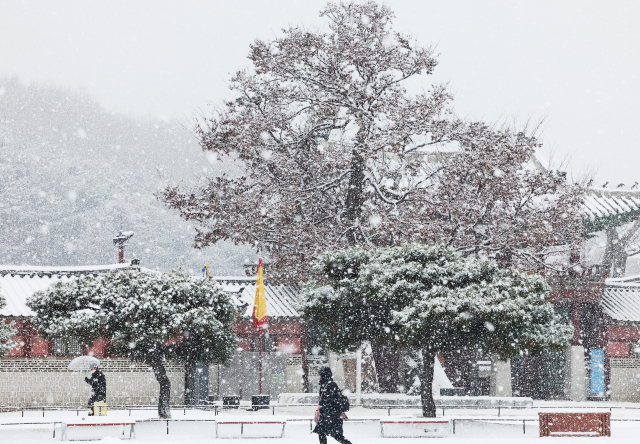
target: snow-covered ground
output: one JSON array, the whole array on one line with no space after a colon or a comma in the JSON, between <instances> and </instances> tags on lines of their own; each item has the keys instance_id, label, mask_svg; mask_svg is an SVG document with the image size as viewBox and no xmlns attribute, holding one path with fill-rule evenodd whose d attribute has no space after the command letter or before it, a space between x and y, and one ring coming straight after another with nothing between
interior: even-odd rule
<instances>
[{"instance_id":1,"label":"snow-covered ground","mask_svg":"<svg viewBox=\"0 0 640 444\"><path fill-rule=\"evenodd\" d=\"M113 422L136 419L136 443L185 443L190 444L209 443L215 439L215 421L277 421L288 420L284 438L271 438L251 439L251 443L318 443L317 435L310 433L310 420L314 409L310 407L276 407L276 415L270 410L251 412L242 410L224 411L216 417L213 412L174 410L168 433L166 422L147 422L157 417L153 410L135 411L111 410L106 418L99 418ZM545 403L536 402L534 409L502 411L499 419L495 410L459 410L448 412L446 417L456 418L456 434L445 439L482 444L487 443L511 443L526 439L539 439L537 411L548 411L555 407L561 411L609 411L609 407L639 407L625 410L614 408L612 416L612 437L606 440L610 443L622 443L635 442L640 435L640 406L631 404L549 402ZM82 412L78 413L69 411L58 412L46 411L44 418L41 411L26 411L23 418L22 412L0 413L0 442L22 444L60 441L60 426L56 425L56 436L53 438L54 422L87 422L93 420ZM351 420L344 425L345 436L355 444L363 443L380 444L411 443L424 442L424 439L406 438L380 438L379 419L419 418L419 410L392 411L390 418L385 410L375 410L355 408L349 413ZM279 435L280 425L245 425L244 432L246 436L272 434ZM220 434L229 437L239 435L239 425L220 425ZM573 444L592 443L592 438L551 438L555 441L568 441ZM101 442L119 442L117 438L104 438ZM523 434L523 419L526 419L526 433ZM638 421L618 422L615 418ZM466 421L461 418L473 418L475 421Z\"/></svg>"}]
</instances>

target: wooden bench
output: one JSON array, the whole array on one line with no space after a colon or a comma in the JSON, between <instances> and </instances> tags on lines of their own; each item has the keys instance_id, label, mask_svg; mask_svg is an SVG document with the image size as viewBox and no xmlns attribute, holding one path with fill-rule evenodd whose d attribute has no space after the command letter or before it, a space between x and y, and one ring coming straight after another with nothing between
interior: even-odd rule
<instances>
[{"instance_id":1,"label":"wooden bench","mask_svg":"<svg viewBox=\"0 0 640 444\"><path fill-rule=\"evenodd\" d=\"M406 420L380 420L380 429L381 437L386 438L438 437L446 437L451 435L452 429L451 420L441 419L437 419ZM402 424L407 425L413 425L416 430L419 426L418 434L402 435L389 435L385 436L384 425L400 425Z\"/></svg>"},{"instance_id":2,"label":"wooden bench","mask_svg":"<svg viewBox=\"0 0 640 444\"><path fill-rule=\"evenodd\" d=\"M224 439L225 438L238 438L236 437L223 437L219 436L218 425L240 425L240 438L281 438L284 436L286 421L216 421L216 438ZM262 436L258 437L246 436L244 434L244 424L253 424L260 425L273 424L282 425L280 436Z\"/></svg>"},{"instance_id":3,"label":"wooden bench","mask_svg":"<svg viewBox=\"0 0 640 444\"><path fill-rule=\"evenodd\" d=\"M582 413L544 413L540 412L539 417L540 437L551 436L611 436L611 412L601 413L586 412Z\"/></svg>"},{"instance_id":4,"label":"wooden bench","mask_svg":"<svg viewBox=\"0 0 640 444\"><path fill-rule=\"evenodd\" d=\"M109 422L88 421L86 422L67 423L61 422L61 440L69 440L68 435L68 430L71 428L78 428L101 427L108 427L121 426L123 427L122 434L123 436L125 433L125 427L129 425L129 439L135 439L135 421L127 421L121 422L117 421Z\"/></svg>"}]
</instances>

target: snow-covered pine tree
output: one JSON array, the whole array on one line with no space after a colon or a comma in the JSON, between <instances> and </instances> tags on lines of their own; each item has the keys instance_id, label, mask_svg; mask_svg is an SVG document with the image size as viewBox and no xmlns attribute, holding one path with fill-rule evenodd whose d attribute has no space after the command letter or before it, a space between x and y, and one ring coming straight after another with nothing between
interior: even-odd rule
<instances>
[{"instance_id":1,"label":"snow-covered pine tree","mask_svg":"<svg viewBox=\"0 0 640 444\"><path fill-rule=\"evenodd\" d=\"M435 417L435 406L432 391L434 357L439 353L454 353L462 347L471 347L504 359L521 354L533 355L548 349L565 347L573 330L545 299L550 290L543 278L510 268L500 268L495 261L461 257L454 249L446 246L427 246L413 243L393 247L369 249L358 247L324 253L314 265L318 281L303 286L303 302L301 308L304 317L323 327L329 348L336 351L353 350L365 341L382 346L405 347L422 350L423 366L420 373L423 416Z\"/></svg>"},{"instance_id":2,"label":"snow-covered pine tree","mask_svg":"<svg viewBox=\"0 0 640 444\"><path fill-rule=\"evenodd\" d=\"M393 12L386 6L372 1L329 4L320 14L329 21L326 29L290 28L270 41L257 40L251 46L249 56L254 68L237 72L229 84L234 98L195 124L202 148L218 158L234 161L245 173L212 177L207 185L195 191L168 187L162 199L186 219L199 223L195 244L201 247L226 240L247 244L268 252L271 261L270 279L296 283L309 271L310 262L323 251L356 245L381 246L405 242L448 243L467 256L493 257L504 263L536 270L550 266L544 260L558 251L549 247L561 244L573 251L582 239L582 187L572 183L559 173L529 166L541 143L531 133L458 118L451 112L451 96L446 85L425 86L424 92L412 95L405 85L433 72L437 62L434 50L419 46L414 39L392 29Z\"/></svg>"},{"instance_id":3,"label":"snow-covered pine tree","mask_svg":"<svg viewBox=\"0 0 640 444\"><path fill-rule=\"evenodd\" d=\"M237 340L231 329L237 310L231 295L225 292L211 279L196 279L180 273L164 274L126 270L95 277L83 277L68 283L57 283L46 291L36 293L28 300L28 305L36 314L33 324L45 339L76 337L84 344L90 344L100 338L110 339L110 354L129 358L134 361L142 362L152 367L160 388L158 403L159 418L170 418L170 384L164 365L167 360L189 363L226 363L234 352Z\"/></svg>"},{"instance_id":4,"label":"snow-covered pine tree","mask_svg":"<svg viewBox=\"0 0 640 444\"><path fill-rule=\"evenodd\" d=\"M4 357L9 352L17 345L14 341L10 340L17 332L13 327L13 323L7 323L4 319L0 318L0 358ZM6 301L3 295L0 292L0 309L6 306Z\"/></svg>"}]
</instances>

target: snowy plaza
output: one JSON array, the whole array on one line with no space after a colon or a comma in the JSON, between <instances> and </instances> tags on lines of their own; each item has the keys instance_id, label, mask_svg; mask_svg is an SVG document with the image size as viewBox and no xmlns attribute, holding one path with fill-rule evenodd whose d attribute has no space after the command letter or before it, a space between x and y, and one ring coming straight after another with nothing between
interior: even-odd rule
<instances>
[{"instance_id":1,"label":"snowy plaza","mask_svg":"<svg viewBox=\"0 0 640 444\"><path fill-rule=\"evenodd\" d=\"M153 412L136 410L130 413L126 410L110 411L108 418L101 418L101 422L124 422L135 420L135 442L148 443L159 442L176 443L187 442L197 444L215 441L226 442L223 438L240 438L240 424L218 425L217 440L215 422L248 422L244 425L243 436L253 442L286 443L316 443L318 438L310 432L310 423L314 407L276 407L276 416L269 410L255 412L221 411L215 416L213 411L183 410L175 409L173 419L168 422L158 420ZM607 442L624 443L635 441L640 430L640 418L637 405L621 404L601 404L597 406L585 403L537 402L533 409L502 411L499 418L496 411L480 410L449 410L444 417L439 413L437 419L455 420L455 433L441 439L465 442L491 443L512 442L539 438L536 408L542 407L539 411L608 411L613 406L611 438L607 438ZM57 442L61 437L61 423L91 421L85 413L46 411L44 418L41 411L34 411L18 412L0 414L0 429L5 443L31 443ZM439 442L439 438L405 438L381 437L380 421L403 421L420 419L419 411L392 411L390 416L380 410L354 408L351 412L349 421L345 422L345 436L352 437L353 443L406 443L431 441ZM100 439L104 442L115 442L119 439L129 438L128 426L123 437L121 425L117 430L95 430L69 433L69 439ZM400 427L388 427L386 434L395 435L409 435L422 433L422 429L407 425ZM554 442L592 442L593 437L553 437ZM268 422L286 422L283 438L257 438L261 436L279 436L282 429L280 424L268 424Z\"/></svg>"}]
</instances>

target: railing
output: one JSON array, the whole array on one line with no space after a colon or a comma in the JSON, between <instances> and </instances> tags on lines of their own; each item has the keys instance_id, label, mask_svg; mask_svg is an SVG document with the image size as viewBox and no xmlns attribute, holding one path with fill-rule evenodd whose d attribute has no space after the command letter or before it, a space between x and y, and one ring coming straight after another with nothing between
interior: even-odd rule
<instances>
[{"instance_id":1,"label":"railing","mask_svg":"<svg viewBox=\"0 0 640 444\"><path fill-rule=\"evenodd\" d=\"M640 406L612 406L594 405L590 406L582 405L518 406L473 405L462 404L458 405L446 405L436 406L437 410L442 412L443 417L447 410L497 410L497 417L501 417L502 410L540 410L553 409L568 410L579 409L608 411L612 413L614 409L625 410L640 410ZM277 408L317 407L317 404L271 404L267 406L254 406L250 404L231 406L223 406L219 401L198 405L181 405L173 404L168 407L173 411L183 410L183 416L186 416L186 410L212 411L216 417L224 410L239 410L255 411L254 407L266 407L272 410L272 415L275 416ZM25 411L42 411L42 416L45 417L45 412L75 411L78 417L80 411L87 411L89 407L65 406L16 406L0 405L0 412L20 411L23 418ZM423 409L421 405L375 405L351 404L352 408L361 407L367 409L386 409L389 417L391 410ZM128 411L130 417L133 411L156 410L159 406L155 405L109 405L109 410L123 410Z\"/></svg>"},{"instance_id":2,"label":"railing","mask_svg":"<svg viewBox=\"0 0 640 444\"><path fill-rule=\"evenodd\" d=\"M0 413L15 411L21 411L21 416L24 417L24 411L42 411L42 416L45 417L45 412L66 411L75 411L79 417L79 411L88 411L89 407L78 408L77 406L29 406L25 407L19 406L12 406L0 405ZM215 410L215 414L218 415L217 410L222 407L215 405L170 405L170 410L183 410L183 415L186 415L186 410L201 410L208 411ZM131 411L140 410L157 410L158 406L157 404L153 405L109 405L108 408L114 410L128 410L131 417Z\"/></svg>"}]
</instances>

